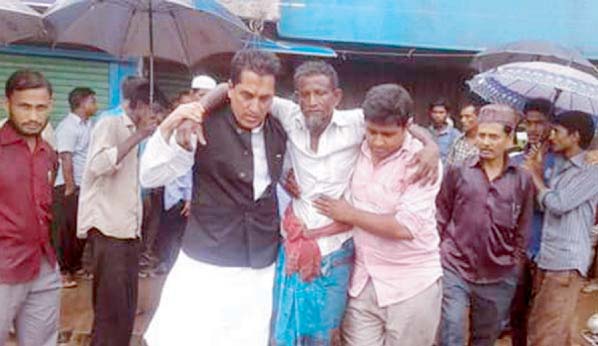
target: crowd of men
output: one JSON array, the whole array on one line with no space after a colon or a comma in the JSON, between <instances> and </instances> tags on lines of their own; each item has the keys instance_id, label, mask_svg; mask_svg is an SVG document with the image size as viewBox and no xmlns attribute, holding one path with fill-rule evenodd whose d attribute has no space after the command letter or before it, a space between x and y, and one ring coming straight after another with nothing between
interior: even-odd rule
<instances>
[{"instance_id":1,"label":"crowd of men","mask_svg":"<svg viewBox=\"0 0 598 346\"><path fill-rule=\"evenodd\" d=\"M52 108L52 86L39 71L17 70L6 82L5 92L8 120L0 129L0 294L0 334L2 346L14 324L18 345L50 346L58 344L60 288L76 287L76 275L91 277L94 316L91 345L128 346L136 317L138 278L168 273L158 308L144 337L149 345L271 346L310 345L386 346L401 345L493 345L505 329L510 329L514 345L571 345L577 299L594 257L591 236L598 200L598 166L587 150L596 129L591 115L576 111L555 112L549 100L531 99L521 114L506 105L464 103L459 112L462 133L451 123L449 102L441 99L429 105L430 129L415 125L413 96L399 84L376 85L367 92L360 109L338 110L343 93L334 67L323 61L306 61L294 70L295 102L275 96L281 65L275 54L244 49L233 56L229 82L218 84L207 75L194 78L191 91L179 94L171 105L157 87L150 103L150 82L137 76L123 81L123 103L93 120L97 108L94 90L78 86L69 94L70 113L57 125L54 148L42 136ZM515 132L523 124L529 140L522 152L513 152Z\"/></svg>"}]
</instances>

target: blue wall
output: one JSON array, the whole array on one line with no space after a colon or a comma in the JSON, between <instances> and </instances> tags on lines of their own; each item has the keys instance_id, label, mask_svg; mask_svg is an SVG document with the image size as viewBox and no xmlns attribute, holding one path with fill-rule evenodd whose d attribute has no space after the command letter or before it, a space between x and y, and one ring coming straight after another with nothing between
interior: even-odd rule
<instances>
[{"instance_id":1,"label":"blue wall","mask_svg":"<svg viewBox=\"0 0 598 346\"><path fill-rule=\"evenodd\" d=\"M598 0L481 0L475 1L455 0L291 0L281 6L281 17L278 28L280 36L301 39L310 39L337 42L364 43L380 45L457 50L480 50L496 45L523 39L542 39L557 42L567 46L576 48L589 58L598 59Z\"/></svg>"}]
</instances>

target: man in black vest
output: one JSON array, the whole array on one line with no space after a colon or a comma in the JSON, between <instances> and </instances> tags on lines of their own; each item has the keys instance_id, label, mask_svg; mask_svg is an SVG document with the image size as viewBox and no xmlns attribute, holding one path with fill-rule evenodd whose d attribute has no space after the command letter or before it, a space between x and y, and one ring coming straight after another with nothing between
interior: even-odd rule
<instances>
[{"instance_id":1,"label":"man in black vest","mask_svg":"<svg viewBox=\"0 0 598 346\"><path fill-rule=\"evenodd\" d=\"M160 186L183 174L193 166L194 187L191 212L180 255L164 287L160 305L146 335L149 345L228 345L267 346L272 303L272 288L274 280L274 264L279 244L279 219L277 211L276 184L281 175L286 141L286 135L279 121L268 115L275 90L275 78L280 68L280 62L274 54L250 50L237 52L232 61L228 93L229 103L203 121L207 145L184 149L176 143L174 131L186 118L200 122L203 108L199 103L182 105L167 118L148 142L141 163L141 182L144 187Z\"/></svg>"}]
</instances>

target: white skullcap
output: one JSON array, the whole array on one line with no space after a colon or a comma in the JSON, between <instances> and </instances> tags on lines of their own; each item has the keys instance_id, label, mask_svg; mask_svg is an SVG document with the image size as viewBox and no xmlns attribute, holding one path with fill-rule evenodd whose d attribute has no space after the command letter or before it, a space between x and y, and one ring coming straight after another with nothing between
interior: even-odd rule
<instances>
[{"instance_id":1,"label":"white skullcap","mask_svg":"<svg viewBox=\"0 0 598 346\"><path fill-rule=\"evenodd\" d=\"M206 75L198 75L200 76L195 76L192 81L191 88L194 89L206 89L210 90L215 88L217 84L215 80L211 77Z\"/></svg>"}]
</instances>

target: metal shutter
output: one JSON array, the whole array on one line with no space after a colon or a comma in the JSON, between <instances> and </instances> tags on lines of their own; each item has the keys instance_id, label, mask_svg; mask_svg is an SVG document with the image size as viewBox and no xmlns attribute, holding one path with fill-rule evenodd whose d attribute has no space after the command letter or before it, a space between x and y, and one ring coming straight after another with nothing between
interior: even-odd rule
<instances>
[{"instance_id":1,"label":"metal shutter","mask_svg":"<svg viewBox=\"0 0 598 346\"><path fill-rule=\"evenodd\" d=\"M54 96L54 107L51 117L52 126L56 126L61 119L69 112L68 95L71 90L76 87L91 87L96 93L99 109L104 109L108 107L109 101L109 63L107 62L76 59L0 53L0 81L2 88L2 96L4 93L4 86L7 79L15 70L25 68L37 70L43 73L49 80L53 86ZM0 112L0 117L6 116L3 108Z\"/></svg>"}]
</instances>

